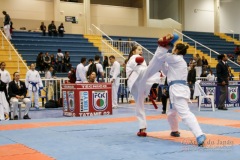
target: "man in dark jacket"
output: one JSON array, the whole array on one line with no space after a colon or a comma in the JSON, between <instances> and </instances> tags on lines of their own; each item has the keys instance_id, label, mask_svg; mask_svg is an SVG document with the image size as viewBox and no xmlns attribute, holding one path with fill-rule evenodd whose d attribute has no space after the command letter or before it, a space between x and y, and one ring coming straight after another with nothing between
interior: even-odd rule
<instances>
[{"instance_id":1,"label":"man in dark jacket","mask_svg":"<svg viewBox=\"0 0 240 160\"><path fill-rule=\"evenodd\" d=\"M48 25L48 32L49 36L57 36L57 32L56 27L54 23L54 21L52 21L51 24Z\"/></svg>"},{"instance_id":2,"label":"man in dark jacket","mask_svg":"<svg viewBox=\"0 0 240 160\"><path fill-rule=\"evenodd\" d=\"M4 17L4 31L6 35L6 36L8 39L9 40L13 39L12 38L10 32L10 25L11 21L10 17L7 13L6 11L1 12L3 13Z\"/></svg>"},{"instance_id":3,"label":"man in dark jacket","mask_svg":"<svg viewBox=\"0 0 240 160\"><path fill-rule=\"evenodd\" d=\"M193 64L190 64L190 70L189 70L187 79L189 87L191 92L190 99L193 99L194 88L193 88L196 81L196 72L195 68Z\"/></svg>"},{"instance_id":4,"label":"man in dark jacket","mask_svg":"<svg viewBox=\"0 0 240 160\"><path fill-rule=\"evenodd\" d=\"M227 88L229 76L228 70L228 66L227 62L228 58L226 54L222 54L218 56L219 62L216 67L217 75L217 82L220 92L220 94L218 104L218 109L221 110L227 110L226 106L225 108L225 103L227 96Z\"/></svg>"},{"instance_id":5,"label":"man in dark jacket","mask_svg":"<svg viewBox=\"0 0 240 160\"><path fill-rule=\"evenodd\" d=\"M24 114L23 119L30 119L30 117L28 115L29 110L31 106L31 102L29 98L26 98L27 89L26 88L25 83L19 80L20 78L20 74L17 72L16 72L13 74L14 80L9 83L8 92L10 99L10 103L11 103L13 108L14 120L16 120L20 117L17 116L18 102L23 102L26 106Z\"/></svg>"}]
</instances>

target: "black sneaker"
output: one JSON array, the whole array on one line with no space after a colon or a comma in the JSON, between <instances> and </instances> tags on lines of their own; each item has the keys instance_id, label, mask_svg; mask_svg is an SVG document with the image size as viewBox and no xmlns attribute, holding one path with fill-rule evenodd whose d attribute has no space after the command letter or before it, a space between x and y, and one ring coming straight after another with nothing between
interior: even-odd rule
<instances>
[{"instance_id":1,"label":"black sneaker","mask_svg":"<svg viewBox=\"0 0 240 160\"><path fill-rule=\"evenodd\" d=\"M174 137L180 137L180 132L176 131L177 132L171 132L171 134L170 135Z\"/></svg>"},{"instance_id":2,"label":"black sneaker","mask_svg":"<svg viewBox=\"0 0 240 160\"><path fill-rule=\"evenodd\" d=\"M219 107L218 110L229 110L225 107Z\"/></svg>"},{"instance_id":3,"label":"black sneaker","mask_svg":"<svg viewBox=\"0 0 240 160\"><path fill-rule=\"evenodd\" d=\"M14 117L14 120L18 120L18 116L16 114Z\"/></svg>"},{"instance_id":4,"label":"black sneaker","mask_svg":"<svg viewBox=\"0 0 240 160\"><path fill-rule=\"evenodd\" d=\"M166 114L166 111L162 111L162 114Z\"/></svg>"},{"instance_id":5,"label":"black sneaker","mask_svg":"<svg viewBox=\"0 0 240 160\"><path fill-rule=\"evenodd\" d=\"M32 119L27 115L29 114L25 115L24 115L23 119Z\"/></svg>"}]
</instances>

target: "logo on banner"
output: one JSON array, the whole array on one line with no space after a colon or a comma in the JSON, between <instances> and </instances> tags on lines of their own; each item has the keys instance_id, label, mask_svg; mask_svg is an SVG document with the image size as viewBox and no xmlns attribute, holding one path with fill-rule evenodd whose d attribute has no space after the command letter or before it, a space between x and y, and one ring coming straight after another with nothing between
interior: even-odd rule
<instances>
[{"instance_id":1,"label":"logo on banner","mask_svg":"<svg viewBox=\"0 0 240 160\"><path fill-rule=\"evenodd\" d=\"M93 104L93 108L97 111L103 111L107 108L108 98L107 99L108 95L108 92L106 91L94 91L92 92Z\"/></svg>"},{"instance_id":2,"label":"logo on banner","mask_svg":"<svg viewBox=\"0 0 240 160\"><path fill-rule=\"evenodd\" d=\"M88 91L80 91L80 95L79 93L80 97L80 112L89 112L89 104L88 99L89 95L88 97Z\"/></svg>"},{"instance_id":3,"label":"logo on banner","mask_svg":"<svg viewBox=\"0 0 240 160\"><path fill-rule=\"evenodd\" d=\"M214 97L214 102L216 98L216 88L214 87L206 87L206 95L213 95ZM211 103L211 100L207 98L207 102L210 103Z\"/></svg>"},{"instance_id":4,"label":"logo on banner","mask_svg":"<svg viewBox=\"0 0 240 160\"><path fill-rule=\"evenodd\" d=\"M238 87L236 86L234 87L228 87L228 96L229 102L233 103L237 102L239 98Z\"/></svg>"},{"instance_id":5,"label":"logo on banner","mask_svg":"<svg viewBox=\"0 0 240 160\"><path fill-rule=\"evenodd\" d=\"M66 91L63 91L63 105L64 111L67 111L68 109L67 100Z\"/></svg>"},{"instance_id":6,"label":"logo on banner","mask_svg":"<svg viewBox=\"0 0 240 160\"><path fill-rule=\"evenodd\" d=\"M74 92L72 91L68 91L68 102L70 111L74 111L75 106L74 101Z\"/></svg>"}]
</instances>

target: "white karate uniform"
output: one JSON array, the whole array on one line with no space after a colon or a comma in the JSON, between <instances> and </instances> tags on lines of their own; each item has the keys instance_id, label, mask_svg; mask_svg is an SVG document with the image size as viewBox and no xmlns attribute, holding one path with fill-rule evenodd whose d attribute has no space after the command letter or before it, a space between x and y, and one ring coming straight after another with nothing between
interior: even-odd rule
<instances>
[{"instance_id":1,"label":"white karate uniform","mask_svg":"<svg viewBox=\"0 0 240 160\"><path fill-rule=\"evenodd\" d=\"M151 88L154 83L160 83L160 72L157 72L150 77L147 78L145 83L145 87L143 87L144 85L140 83L140 81L145 72L147 68L146 62L144 61L141 65L137 65L136 61L134 60L138 57L140 57L140 55L133 55L129 60L126 66L126 72L128 79L128 87L130 91L133 96L136 103L136 115L139 122L139 128L142 129L147 127L146 118L144 107L144 100L146 96L148 96L149 93ZM142 88L143 89L143 93L141 93L141 96L138 92L138 88ZM139 96L143 98L142 99L141 101L138 101Z\"/></svg>"},{"instance_id":2,"label":"white karate uniform","mask_svg":"<svg viewBox=\"0 0 240 160\"><path fill-rule=\"evenodd\" d=\"M120 66L119 62L115 61L111 67L110 74L110 80L111 82L114 78L114 83L112 83L112 106L113 108L117 108L118 106L117 101L118 95L118 91L120 83Z\"/></svg>"},{"instance_id":3,"label":"white karate uniform","mask_svg":"<svg viewBox=\"0 0 240 160\"><path fill-rule=\"evenodd\" d=\"M11 80L11 77L8 71L7 70L3 70L3 72L0 68L1 80L5 83L7 83L7 87Z\"/></svg>"},{"instance_id":4,"label":"white karate uniform","mask_svg":"<svg viewBox=\"0 0 240 160\"><path fill-rule=\"evenodd\" d=\"M7 113L7 115L10 111L9 107L9 103L7 102L6 97L4 91L0 91L0 118L1 122L3 120L5 120L4 113ZM2 82L0 79L0 86ZM4 86L5 88L5 85Z\"/></svg>"},{"instance_id":5,"label":"white karate uniform","mask_svg":"<svg viewBox=\"0 0 240 160\"><path fill-rule=\"evenodd\" d=\"M77 65L76 72L76 82L74 83L80 83L87 82L86 74L86 70L83 64L81 63Z\"/></svg>"},{"instance_id":6,"label":"white karate uniform","mask_svg":"<svg viewBox=\"0 0 240 160\"><path fill-rule=\"evenodd\" d=\"M35 71L30 70L28 72L27 70L25 82L26 88L28 88L28 95L30 98L31 101L32 99L32 94L34 94L34 99L35 107L38 108L39 108L38 99L39 101L39 88L43 88L43 86L41 78L38 72L39 71L33 70ZM33 85L36 84L36 86ZM30 83L35 83L33 84Z\"/></svg>"},{"instance_id":7,"label":"white karate uniform","mask_svg":"<svg viewBox=\"0 0 240 160\"><path fill-rule=\"evenodd\" d=\"M168 121L170 125L173 132L179 130L178 125L178 116L181 116L180 117L184 123L188 126L195 136L196 137L197 137L203 134L201 129L196 118L192 112L190 110L188 106L188 102L190 98L190 91L188 86L183 84L176 83L176 84L171 85L169 89L170 99L171 106L167 113L168 117ZM172 81L178 80L182 80L186 81L188 73L187 69L187 65L182 55L175 55L170 53L169 54L167 49L162 47L158 47L153 58L148 67L141 81L142 86L143 85L147 78L155 73L160 69L164 72L165 72L167 76L168 84ZM140 95L143 91L140 86L139 89L139 93ZM169 65L166 69L164 62L165 62ZM141 101L141 97L139 97L139 101Z\"/></svg>"}]
</instances>

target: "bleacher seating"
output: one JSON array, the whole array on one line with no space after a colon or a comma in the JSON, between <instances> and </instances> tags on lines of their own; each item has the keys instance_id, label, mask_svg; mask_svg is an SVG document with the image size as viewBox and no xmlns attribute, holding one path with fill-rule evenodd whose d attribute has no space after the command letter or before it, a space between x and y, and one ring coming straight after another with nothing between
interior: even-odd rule
<instances>
[{"instance_id":1,"label":"bleacher seating","mask_svg":"<svg viewBox=\"0 0 240 160\"><path fill-rule=\"evenodd\" d=\"M88 59L93 58L96 54L101 56L101 54L96 46L95 48L92 43L88 42L88 39L84 38L83 35L71 34L65 34L64 37L56 37L42 36L42 33L38 32L28 32L16 31L13 35L13 40L11 41L14 45L17 50L22 56L24 60L26 60L28 66L32 63L36 62L37 55L41 52L45 53L46 52L50 53L49 54L49 55L54 54L56 58L57 50L61 49L63 53L66 51L70 52L71 64L75 67L79 64L82 57L86 57ZM64 77L68 75L65 73L57 73L58 78L59 77Z\"/></svg>"},{"instance_id":2,"label":"bleacher seating","mask_svg":"<svg viewBox=\"0 0 240 160\"><path fill-rule=\"evenodd\" d=\"M222 39L219 37L214 35L214 33L198 32L187 31L183 31L183 34L187 35L189 37L210 48L211 49L216 51L221 54L230 54L234 55L234 50L236 45L232 42L227 42L226 40ZM240 67L230 61L228 61L229 66L236 72L238 72L240 71ZM207 49L203 47L198 45L197 48L198 49L207 54L210 55L210 51ZM186 38L184 38L184 42L186 42L189 44L194 46L194 42ZM216 59L218 55L213 53L212 52L211 56Z\"/></svg>"}]
</instances>

